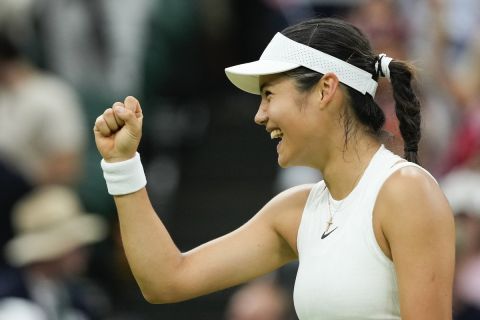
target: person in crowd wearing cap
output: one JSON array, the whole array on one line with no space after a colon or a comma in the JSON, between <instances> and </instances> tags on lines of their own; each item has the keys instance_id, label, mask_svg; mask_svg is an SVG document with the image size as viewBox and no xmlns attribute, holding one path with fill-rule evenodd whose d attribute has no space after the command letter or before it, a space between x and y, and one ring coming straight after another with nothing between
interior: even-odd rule
<instances>
[{"instance_id":1,"label":"person in crowd wearing cap","mask_svg":"<svg viewBox=\"0 0 480 320\"><path fill-rule=\"evenodd\" d=\"M143 115L139 102L133 96L116 103L97 118L94 129L97 146L103 158L101 162L109 193L113 195L117 206L124 245L130 265L145 298L152 303L169 303L192 298L241 283L271 271L295 259L300 261L294 292L295 309L300 319L452 319L451 305L455 242L453 215L446 199L433 177L418 165L417 149L420 136L420 104L412 88L413 70L406 63L373 53L367 39L356 27L340 20L326 18L308 20L287 28L274 36L258 61L227 68L227 76L239 89L262 96L255 122L265 127L271 138L280 140L277 146L278 162L281 167L300 165L318 168L325 179L315 184L294 187L273 198L247 223L231 233L184 253L177 248L152 207L145 188L146 182L137 148L140 140ZM385 115L373 99L380 75L391 80L400 130L404 141L405 160L383 147L381 138Z\"/></svg>"},{"instance_id":2,"label":"person in crowd wearing cap","mask_svg":"<svg viewBox=\"0 0 480 320\"><path fill-rule=\"evenodd\" d=\"M0 272L0 305L5 306L10 298L18 298L34 304L45 314L45 319L55 320L70 319L99 319L108 312L109 304L108 299L101 289L86 279L79 280L88 263L88 251L86 246L102 240L107 234L107 223L99 216L92 214L85 214L75 193L66 187L52 185L36 189L20 200L13 210L13 224L15 231L15 237L7 243L4 249L6 259L14 268Z\"/></svg>"}]
</instances>

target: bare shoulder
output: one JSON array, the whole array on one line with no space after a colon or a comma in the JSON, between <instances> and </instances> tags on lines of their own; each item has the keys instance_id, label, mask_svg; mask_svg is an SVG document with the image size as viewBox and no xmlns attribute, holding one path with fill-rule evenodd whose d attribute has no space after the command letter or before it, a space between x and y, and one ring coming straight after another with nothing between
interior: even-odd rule
<instances>
[{"instance_id":1,"label":"bare shoulder","mask_svg":"<svg viewBox=\"0 0 480 320\"><path fill-rule=\"evenodd\" d=\"M274 229L288 244L290 248L297 254L296 243L297 235L303 211L308 197L314 185L312 184L306 184L293 187L280 193L272 199L263 207L259 213L259 218L267 219Z\"/></svg>"},{"instance_id":2,"label":"bare shoulder","mask_svg":"<svg viewBox=\"0 0 480 320\"><path fill-rule=\"evenodd\" d=\"M412 209L416 208L414 212L424 209L431 209L423 214L428 216L451 215L451 210L445 197L439 186L434 179L423 170L414 166L408 166L400 169L393 173L385 182L380 191L377 202L382 203L388 207L395 208L408 208ZM402 216L407 216L414 214L409 210L402 213Z\"/></svg>"},{"instance_id":3,"label":"bare shoulder","mask_svg":"<svg viewBox=\"0 0 480 320\"><path fill-rule=\"evenodd\" d=\"M386 180L379 193L375 207L375 212L378 216L382 231L394 256L393 245L397 242L406 243L405 238L412 236L415 241L441 240L448 242L453 242L454 230L453 215L447 200L436 181L423 170L414 166L407 166L396 171Z\"/></svg>"},{"instance_id":4,"label":"bare shoulder","mask_svg":"<svg viewBox=\"0 0 480 320\"><path fill-rule=\"evenodd\" d=\"M279 206L283 208L296 208L300 206L303 208L310 193L314 185L315 184L305 184L290 188L280 193L273 198L266 206Z\"/></svg>"}]
</instances>

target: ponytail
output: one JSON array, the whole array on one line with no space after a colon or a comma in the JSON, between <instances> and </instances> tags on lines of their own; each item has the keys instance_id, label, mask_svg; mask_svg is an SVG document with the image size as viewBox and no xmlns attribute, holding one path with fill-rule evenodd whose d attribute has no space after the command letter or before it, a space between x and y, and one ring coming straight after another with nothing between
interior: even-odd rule
<instances>
[{"instance_id":1,"label":"ponytail","mask_svg":"<svg viewBox=\"0 0 480 320\"><path fill-rule=\"evenodd\" d=\"M404 158L408 161L419 164L418 153L418 145L421 138L421 120L420 103L418 98L412 87L412 82L414 78L414 74L413 67L401 61L394 60L389 64L390 76L391 85L392 84L396 115L399 121L399 127L401 135L404 141Z\"/></svg>"}]
</instances>

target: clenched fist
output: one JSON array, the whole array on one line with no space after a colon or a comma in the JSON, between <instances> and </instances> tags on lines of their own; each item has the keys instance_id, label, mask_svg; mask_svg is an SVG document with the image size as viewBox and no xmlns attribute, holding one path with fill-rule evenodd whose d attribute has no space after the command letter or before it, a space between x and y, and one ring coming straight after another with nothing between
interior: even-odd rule
<instances>
[{"instance_id":1,"label":"clenched fist","mask_svg":"<svg viewBox=\"0 0 480 320\"><path fill-rule=\"evenodd\" d=\"M96 119L94 130L96 145L103 158L108 162L118 162L132 158L137 150L141 137L143 116L141 108L137 99L129 95L123 103L119 102L114 103L111 108L106 109L103 114Z\"/></svg>"}]
</instances>

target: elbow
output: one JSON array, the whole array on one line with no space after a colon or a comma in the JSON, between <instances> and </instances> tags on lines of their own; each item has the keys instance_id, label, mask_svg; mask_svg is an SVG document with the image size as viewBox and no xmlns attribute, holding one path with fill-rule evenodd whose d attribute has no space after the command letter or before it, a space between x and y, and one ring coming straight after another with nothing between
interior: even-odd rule
<instances>
[{"instance_id":1,"label":"elbow","mask_svg":"<svg viewBox=\"0 0 480 320\"><path fill-rule=\"evenodd\" d=\"M146 301L151 304L165 304L174 303L186 300L189 298L189 293L188 286L185 286L184 277L181 276L180 267L181 266L177 265L175 271L166 272L167 276L162 276L158 277L157 275L143 278L137 278L137 282L141 290L143 296Z\"/></svg>"},{"instance_id":2,"label":"elbow","mask_svg":"<svg viewBox=\"0 0 480 320\"><path fill-rule=\"evenodd\" d=\"M142 294L144 298L148 303L153 304L166 304L175 302L175 300L168 296L168 295L156 293L157 292L146 292L142 290Z\"/></svg>"},{"instance_id":3,"label":"elbow","mask_svg":"<svg viewBox=\"0 0 480 320\"><path fill-rule=\"evenodd\" d=\"M170 288L164 288L160 289L156 288L141 288L142 295L147 302L151 304L166 304L179 302L185 300L185 298L182 298L181 295L177 294L177 290Z\"/></svg>"},{"instance_id":4,"label":"elbow","mask_svg":"<svg viewBox=\"0 0 480 320\"><path fill-rule=\"evenodd\" d=\"M144 298L148 303L153 304L165 304L170 303L170 300L168 298L168 297L154 293L148 293L144 291L142 291L142 294Z\"/></svg>"}]
</instances>

